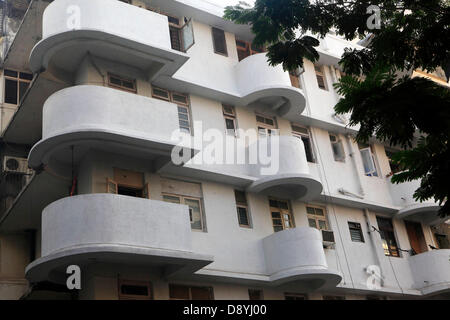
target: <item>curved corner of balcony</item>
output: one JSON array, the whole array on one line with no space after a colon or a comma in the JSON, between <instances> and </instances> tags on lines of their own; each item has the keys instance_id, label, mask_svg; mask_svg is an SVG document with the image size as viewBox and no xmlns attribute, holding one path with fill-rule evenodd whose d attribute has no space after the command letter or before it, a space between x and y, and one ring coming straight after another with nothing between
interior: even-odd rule
<instances>
[{"instance_id":1,"label":"curved corner of balcony","mask_svg":"<svg viewBox=\"0 0 450 320\"><path fill-rule=\"evenodd\" d=\"M43 129L42 138L31 150L28 158L30 167L37 169L44 165L52 167L55 172L60 172L71 163L72 148L77 160L91 148L102 150L119 154L128 154L132 152L138 157L148 160L155 160L169 162L175 146L179 146L183 153L192 155L196 152L188 146L184 146L171 138L179 128L177 107L175 104L130 93L106 87L87 85L81 85L60 90L48 98L44 105L43 112Z\"/></svg>"},{"instance_id":2,"label":"curved corner of balcony","mask_svg":"<svg viewBox=\"0 0 450 320\"><path fill-rule=\"evenodd\" d=\"M240 105L272 113L278 116L283 117L291 121L299 121L300 117L306 106L306 100L301 90L292 86L288 73L283 70L282 66L270 66L265 53L260 53L247 57L238 63L235 68L237 83L241 93L242 98L239 103Z\"/></svg>"},{"instance_id":3,"label":"curved corner of balcony","mask_svg":"<svg viewBox=\"0 0 450 320\"><path fill-rule=\"evenodd\" d=\"M296 287L311 291L323 288L332 288L337 286L342 279L342 277L340 273L328 267L323 247L322 238L319 230L308 227L300 227L277 232L263 239L263 246L268 274L272 283L277 286L295 284Z\"/></svg>"},{"instance_id":4,"label":"curved corner of balcony","mask_svg":"<svg viewBox=\"0 0 450 320\"><path fill-rule=\"evenodd\" d=\"M67 75L73 74L84 56L88 53L101 58L137 67L145 72L150 81L160 75L171 76L188 60L188 56L184 53L171 49L168 21L165 16L118 1L112 1L106 5L103 0L78 0L75 5L72 0L60 0L52 2L45 10L43 17L43 38L34 47L30 56L30 67L33 72L47 70L58 78L67 79Z\"/></svg>"},{"instance_id":5,"label":"curved corner of balcony","mask_svg":"<svg viewBox=\"0 0 450 320\"><path fill-rule=\"evenodd\" d=\"M445 218L441 218L438 213L440 205L432 200L427 200L423 202L419 202L414 199L413 194L420 186L420 180L415 180L397 184L392 183L389 176L389 186L394 205L399 206L401 209L397 212L396 217L400 219L407 219L423 223L427 225L435 225L445 221Z\"/></svg>"},{"instance_id":6,"label":"curved corner of balcony","mask_svg":"<svg viewBox=\"0 0 450 320\"><path fill-rule=\"evenodd\" d=\"M445 293L450 293L450 249L442 249L438 250L433 250L415 255L408 258L414 279L416 288L420 290L425 295L433 295Z\"/></svg>"},{"instance_id":7,"label":"curved corner of balcony","mask_svg":"<svg viewBox=\"0 0 450 320\"><path fill-rule=\"evenodd\" d=\"M191 274L214 261L214 257L192 251L192 235L187 206L152 200L109 194L88 194L60 199L46 207L42 214L42 256L26 267L26 278L32 283L47 281L58 283L65 283L67 266L76 265L82 269L91 263L109 263L161 268L164 275L168 277L176 275Z\"/></svg>"},{"instance_id":8,"label":"curved corner of balcony","mask_svg":"<svg viewBox=\"0 0 450 320\"><path fill-rule=\"evenodd\" d=\"M291 136L280 136L273 138L262 138L253 146L260 150L266 146L271 152L271 163L267 165L261 165L253 166L253 170L252 175L259 178L246 188L250 192L260 193L265 195L305 201L311 200L320 195L323 189L322 183L310 174L303 143L301 139Z\"/></svg>"}]
</instances>

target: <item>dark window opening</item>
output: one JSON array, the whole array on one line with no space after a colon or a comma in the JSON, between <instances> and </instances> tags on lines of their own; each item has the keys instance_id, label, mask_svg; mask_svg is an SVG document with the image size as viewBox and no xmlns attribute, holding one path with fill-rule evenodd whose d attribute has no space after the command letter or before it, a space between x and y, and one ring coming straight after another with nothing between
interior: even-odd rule
<instances>
[{"instance_id":1,"label":"dark window opening","mask_svg":"<svg viewBox=\"0 0 450 320\"><path fill-rule=\"evenodd\" d=\"M263 300L263 292L262 290L254 289L250 289L248 290L249 296L249 300Z\"/></svg>"},{"instance_id":2,"label":"dark window opening","mask_svg":"<svg viewBox=\"0 0 450 320\"><path fill-rule=\"evenodd\" d=\"M141 189L137 189L118 185L118 193L119 195L123 195L135 197L143 197L143 190Z\"/></svg>"},{"instance_id":3,"label":"dark window opening","mask_svg":"<svg viewBox=\"0 0 450 320\"><path fill-rule=\"evenodd\" d=\"M382 240L382 244L386 256L400 257L397 242L395 236L392 220L387 218L377 217L376 218Z\"/></svg>"},{"instance_id":4,"label":"dark window opening","mask_svg":"<svg viewBox=\"0 0 450 320\"><path fill-rule=\"evenodd\" d=\"M212 28L213 44L214 48L214 52L220 54L227 56L227 50L225 34L223 30L215 28Z\"/></svg>"}]
</instances>

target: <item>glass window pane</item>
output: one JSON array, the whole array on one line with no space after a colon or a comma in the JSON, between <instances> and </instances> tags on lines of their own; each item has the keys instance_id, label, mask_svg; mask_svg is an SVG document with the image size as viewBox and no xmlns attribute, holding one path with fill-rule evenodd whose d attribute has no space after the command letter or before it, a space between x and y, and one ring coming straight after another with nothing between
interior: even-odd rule
<instances>
[{"instance_id":1,"label":"glass window pane","mask_svg":"<svg viewBox=\"0 0 450 320\"><path fill-rule=\"evenodd\" d=\"M316 210L314 210L316 215L320 216L324 216L324 213L322 209L318 208L313 208Z\"/></svg>"},{"instance_id":2,"label":"glass window pane","mask_svg":"<svg viewBox=\"0 0 450 320\"><path fill-rule=\"evenodd\" d=\"M305 208L307 209L307 213L310 214L314 215L315 213L314 208L310 207Z\"/></svg>"},{"instance_id":3,"label":"glass window pane","mask_svg":"<svg viewBox=\"0 0 450 320\"><path fill-rule=\"evenodd\" d=\"M179 204L180 204L180 198L175 196L173 196L163 195L163 201L168 202Z\"/></svg>"},{"instance_id":4,"label":"glass window pane","mask_svg":"<svg viewBox=\"0 0 450 320\"><path fill-rule=\"evenodd\" d=\"M189 199L185 199L184 202L187 206L188 205L191 210L191 226L193 229L197 229L201 230L202 228L202 219L201 215L200 202L199 200Z\"/></svg>"},{"instance_id":5,"label":"glass window pane","mask_svg":"<svg viewBox=\"0 0 450 320\"><path fill-rule=\"evenodd\" d=\"M18 103L18 81L15 80L5 79L5 103L16 104Z\"/></svg>"},{"instance_id":6,"label":"glass window pane","mask_svg":"<svg viewBox=\"0 0 450 320\"><path fill-rule=\"evenodd\" d=\"M234 130L235 128L234 120L230 119L227 119L225 120L226 124L226 129L229 130Z\"/></svg>"},{"instance_id":7,"label":"glass window pane","mask_svg":"<svg viewBox=\"0 0 450 320\"><path fill-rule=\"evenodd\" d=\"M247 209L242 207L239 207L237 208L238 212L239 224L242 225L248 226L249 224L248 216L247 211Z\"/></svg>"},{"instance_id":8,"label":"glass window pane","mask_svg":"<svg viewBox=\"0 0 450 320\"><path fill-rule=\"evenodd\" d=\"M326 222L322 220L318 220L319 225L319 229L321 230L325 230L327 229L326 224Z\"/></svg>"},{"instance_id":9,"label":"glass window pane","mask_svg":"<svg viewBox=\"0 0 450 320\"><path fill-rule=\"evenodd\" d=\"M29 86L30 83L28 82L19 82L19 101L17 102L21 102L22 99Z\"/></svg>"},{"instance_id":10,"label":"glass window pane","mask_svg":"<svg viewBox=\"0 0 450 320\"><path fill-rule=\"evenodd\" d=\"M313 219L308 219L309 225L311 228L317 228L316 223L317 222Z\"/></svg>"},{"instance_id":11,"label":"glass window pane","mask_svg":"<svg viewBox=\"0 0 450 320\"><path fill-rule=\"evenodd\" d=\"M272 212L272 218L281 219L281 216L280 212Z\"/></svg>"}]
</instances>

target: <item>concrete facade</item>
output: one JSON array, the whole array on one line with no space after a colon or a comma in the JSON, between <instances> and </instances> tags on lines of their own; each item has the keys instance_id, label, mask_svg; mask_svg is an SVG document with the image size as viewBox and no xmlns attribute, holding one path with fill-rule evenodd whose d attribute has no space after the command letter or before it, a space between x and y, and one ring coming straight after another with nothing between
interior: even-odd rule
<instances>
[{"instance_id":1,"label":"concrete facade","mask_svg":"<svg viewBox=\"0 0 450 320\"><path fill-rule=\"evenodd\" d=\"M339 98L332 85L341 77L337 63L344 47L359 47L331 34L321 40L319 65L326 89L319 89L315 64L307 60L299 76L300 88L292 87L288 73L279 66L270 67L263 52L238 60L236 40L251 41L249 27L235 25L220 18L221 9L202 1L131 1L132 5L116 0L79 0L80 24L70 27L67 20L77 9L67 12L73 1L65 0L46 1L34 0L23 26L41 23L31 46L28 34L19 31L4 63L0 84L5 87L5 70L17 70L17 64L25 63L21 72L33 73L34 78L21 102L16 105L5 104L5 92L1 90L3 140L22 149L14 156L27 159L35 173L13 197L14 201L0 215L0 299L34 298L43 283L64 284L65 268L72 263L82 268L82 290L76 295L80 299L120 299L120 281L151 283L152 299L168 299L170 284L212 288L214 299L249 299L249 289L261 291L264 299L284 299L286 295L305 295L309 299L322 299L330 295L360 300L375 296L389 299L448 297L450 278L449 248L440 248L434 227L443 221L437 217L438 205L431 201L419 204L411 196L418 185L417 181L393 186L390 181L391 168L384 144L374 139L370 140L370 151L376 174L366 175L364 155L353 138L358 129L346 126L346 118L336 118L333 108ZM207 144L182 147L188 161L182 165L173 165L170 152L177 143L171 139L181 120L188 118L191 140L204 139L203 132L213 129L223 134L225 141L239 144L247 156L251 147L270 144L267 136L227 135L223 104L234 106L234 124L237 129L258 131L257 115L272 119L274 124L263 127L279 131L280 153L278 170L269 176L261 175L262 163L246 164L197 163L208 153ZM179 18L181 26L190 21L195 42L185 53L172 49L168 16ZM390 219L399 256L387 255L380 231L380 218ZM215 53L212 28L223 29L227 55ZM111 86L111 73L133 83L133 88ZM336 160L330 134L339 142L342 158ZM156 99L154 91L162 88L170 91L168 98ZM294 126L301 126L309 140L300 140ZM245 205L237 202L235 191L245 192ZM247 211L245 224L236 210L243 206ZM174 99L175 94L187 96L187 103ZM277 212L283 225L282 230L276 230ZM415 255L410 251L418 246L419 240L422 252ZM311 226L316 222L327 234ZM29 60L24 58L19 52L28 51ZM418 228L413 235L410 221ZM4 183L12 173L3 173ZM360 232L349 227L359 225Z\"/></svg>"}]
</instances>

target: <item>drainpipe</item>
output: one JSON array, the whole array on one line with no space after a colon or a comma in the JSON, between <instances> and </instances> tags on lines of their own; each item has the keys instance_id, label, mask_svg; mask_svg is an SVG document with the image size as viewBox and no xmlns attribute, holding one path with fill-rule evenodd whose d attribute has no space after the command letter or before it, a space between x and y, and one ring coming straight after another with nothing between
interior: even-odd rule
<instances>
[{"instance_id":1,"label":"drainpipe","mask_svg":"<svg viewBox=\"0 0 450 320\"><path fill-rule=\"evenodd\" d=\"M382 260L380 256L379 246L378 248L377 243L375 236L375 232L376 232L372 226L369 216L369 211L366 207L364 210L364 215L370 238L372 249L374 253L375 260L377 265L380 269L381 286L385 285L384 284L384 269L382 265Z\"/></svg>"},{"instance_id":2,"label":"drainpipe","mask_svg":"<svg viewBox=\"0 0 450 320\"><path fill-rule=\"evenodd\" d=\"M352 138L350 134L347 134L346 139L347 145L350 152L349 156L351 157L353 166L355 170L357 180L359 187L359 192L361 197L363 197L366 195L365 194L358 167L356 162L354 150L352 145L351 140Z\"/></svg>"}]
</instances>

